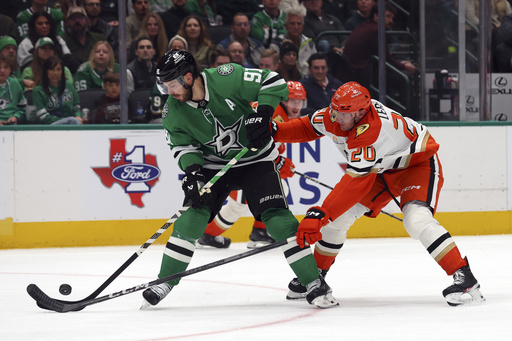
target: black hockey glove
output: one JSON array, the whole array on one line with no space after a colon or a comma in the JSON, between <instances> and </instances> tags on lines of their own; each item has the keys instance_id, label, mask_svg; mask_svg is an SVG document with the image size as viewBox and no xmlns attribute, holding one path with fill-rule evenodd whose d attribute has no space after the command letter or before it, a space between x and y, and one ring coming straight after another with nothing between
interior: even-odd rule
<instances>
[{"instance_id":1,"label":"black hockey glove","mask_svg":"<svg viewBox=\"0 0 512 341\"><path fill-rule=\"evenodd\" d=\"M263 147L268 144L272 136L271 134L270 123L271 118L274 111L274 107L267 105L258 105L257 112L249 115L245 122L246 131L249 142L248 148L254 151Z\"/></svg>"},{"instance_id":2,"label":"black hockey glove","mask_svg":"<svg viewBox=\"0 0 512 341\"><path fill-rule=\"evenodd\" d=\"M189 165L185 171L185 175L182 179L182 187L184 191L185 195L183 206L191 206L194 208L199 209L203 207L205 202L205 198L200 195L200 189L204 186L205 182L205 178L202 167L196 164L191 164L193 165Z\"/></svg>"}]
</instances>

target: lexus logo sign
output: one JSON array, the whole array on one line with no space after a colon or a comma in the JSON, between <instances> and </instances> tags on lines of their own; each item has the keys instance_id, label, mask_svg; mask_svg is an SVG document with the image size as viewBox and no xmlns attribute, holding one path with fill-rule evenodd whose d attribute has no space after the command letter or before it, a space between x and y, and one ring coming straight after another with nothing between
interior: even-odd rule
<instances>
[{"instance_id":1,"label":"lexus logo sign","mask_svg":"<svg viewBox=\"0 0 512 341\"><path fill-rule=\"evenodd\" d=\"M504 77L497 77L494 82L497 87L505 87L507 84L508 83L506 78Z\"/></svg>"}]
</instances>

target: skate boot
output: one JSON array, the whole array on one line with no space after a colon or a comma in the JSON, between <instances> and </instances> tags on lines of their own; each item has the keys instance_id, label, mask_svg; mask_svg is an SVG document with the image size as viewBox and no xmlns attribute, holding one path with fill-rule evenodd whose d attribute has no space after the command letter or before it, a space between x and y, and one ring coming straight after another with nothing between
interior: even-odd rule
<instances>
[{"instance_id":1,"label":"skate boot","mask_svg":"<svg viewBox=\"0 0 512 341\"><path fill-rule=\"evenodd\" d=\"M454 283L443 291L443 295L446 299L448 304L451 306L468 305L479 304L486 301L479 289L481 287L472 273L468 262L468 265L462 267L453 273ZM465 258L465 259L467 263L467 258Z\"/></svg>"},{"instance_id":2,"label":"skate boot","mask_svg":"<svg viewBox=\"0 0 512 341\"><path fill-rule=\"evenodd\" d=\"M298 278L293 278L295 279L292 279L288 286L289 290L287 294L286 299L291 300L303 299L306 298L307 290L307 288L301 284ZM320 275L325 279L328 270L322 270L318 269L320 270Z\"/></svg>"},{"instance_id":3,"label":"skate boot","mask_svg":"<svg viewBox=\"0 0 512 341\"><path fill-rule=\"evenodd\" d=\"M275 243L275 241L268 233L266 229L259 228L253 227L252 231L249 237L251 239L250 240L247 245L247 248L252 249L258 248L272 243Z\"/></svg>"},{"instance_id":4,"label":"skate boot","mask_svg":"<svg viewBox=\"0 0 512 341\"><path fill-rule=\"evenodd\" d=\"M320 277L307 285L307 291L306 298L309 304L313 304L320 308L327 309L325 308L330 308L340 305L332 295L332 290L325 281L322 276L318 276Z\"/></svg>"},{"instance_id":5,"label":"skate boot","mask_svg":"<svg viewBox=\"0 0 512 341\"><path fill-rule=\"evenodd\" d=\"M143 295L145 301L141 307L141 309L145 309L149 306L148 304L152 305L156 305L169 294L173 287L167 283L161 283L163 284L154 285L144 290Z\"/></svg>"},{"instance_id":6,"label":"skate boot","mask_svg":"<svg viewBox=\"0 0 512 341\"><path fill-rule=\"evenodd\" d=\"M231 239L229 238L224 237L220 235L218 236L214 236L206 234L203 234L197 242L196 247L201 248L207 246L213 247L216 248L227 248L229 247L231 243Z\"/></svg>"}]
</instances>

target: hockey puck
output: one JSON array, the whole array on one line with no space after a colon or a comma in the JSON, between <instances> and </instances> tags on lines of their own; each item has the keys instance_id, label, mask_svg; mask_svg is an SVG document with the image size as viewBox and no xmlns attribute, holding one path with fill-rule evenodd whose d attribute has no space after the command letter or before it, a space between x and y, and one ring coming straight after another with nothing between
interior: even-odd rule
<instances>
[{"instance_id":1,"label":"hockey puck","mask_svg":"<svg viewBox=\"0 0 512 341\"><path fill-rule=\"evenodd\" d=\"M69 295L71 293L72 289L72 287L68 284L61 284L59 288L59 292L63 295Z\"/></svg>"}]
</instances>

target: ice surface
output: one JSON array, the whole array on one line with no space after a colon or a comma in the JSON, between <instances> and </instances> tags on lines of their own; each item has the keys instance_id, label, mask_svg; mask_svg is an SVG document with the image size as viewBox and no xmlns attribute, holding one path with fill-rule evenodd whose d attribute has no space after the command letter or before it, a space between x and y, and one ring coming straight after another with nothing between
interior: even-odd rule
<instances>
[{"instance_id":1,"label":"ice surface","mask_svg":"<svg viewBox=\"0 0 512 341\"><path fill-rule=\"evenodd\" d=\"M480 283L487 302L479 306L449 307L440 292L453 282L430 257L419 242L408 238L348 240L326 279L341 306L323 311L302 301L286 301L287 284L293 275L279 249L273 250L186 277L158 306L146 311L139 310L142 300L141 291L87 307L82 311L61 314L40 309L26 292L27 284L34 283L52 297L67 300L80 300L90 294L137 250L139 246L0 250L0 340L278 340L510 340L512 333L512 235L455 237L461 253L468 256L472 270ZM164 245L153 245L100 295L111 293L153 280L158 272ZM245 244L238 243L225 250L197 249L190 268L246 251ZM63 283L71 284L73 290L70 296L62 296L57 289Z\"/></svg>"}]
</instances>

